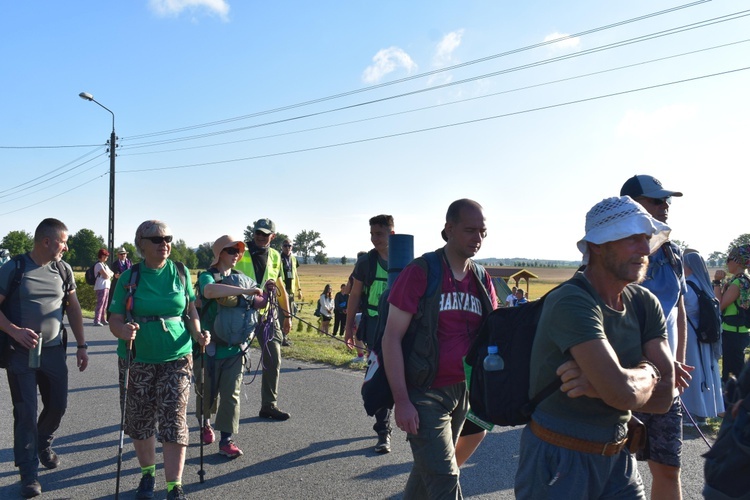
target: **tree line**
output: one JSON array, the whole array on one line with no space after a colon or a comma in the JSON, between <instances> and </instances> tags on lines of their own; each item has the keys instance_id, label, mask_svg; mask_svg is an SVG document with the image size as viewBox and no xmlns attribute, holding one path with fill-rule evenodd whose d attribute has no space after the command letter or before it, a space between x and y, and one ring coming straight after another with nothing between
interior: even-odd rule
<instances>
[{"instance_id":1,"label":"tree line","mask_svg":"<svg viewBox=\"0 0 750 500\"><path fill-rule=\"evenodd\" d=\"M63 259L73 267L85 269L97 261L97 257L99 250L107 247L103 237L95 234L92 230L84 228L69 236L68 243L68 250ZM328 255L322 251L326 247L319 232L312 230L303 230L292 239L282 233L277 233L270 246L281 253L283 240L288 240L292 242L295 254L306 264L313 262L317 264L328 264ZM204 242L195 249L189 248L183 239L173 241L170 259L184 263L189 269L205 269L209 267L213 259L212 242ZM33 249L33 235L23 230L13 230L6 234L0 243L0 248L5 248L13 255L23 254ZM134 264L141 260L136 251L135 247L132 243L126 242L115 248L116 253L122 247L128 252L128 256ZM245 241L252 241L254 223L246 227L243 237ZM112 260L117 257L111 256Z\"/></svg>"}]
</instances>

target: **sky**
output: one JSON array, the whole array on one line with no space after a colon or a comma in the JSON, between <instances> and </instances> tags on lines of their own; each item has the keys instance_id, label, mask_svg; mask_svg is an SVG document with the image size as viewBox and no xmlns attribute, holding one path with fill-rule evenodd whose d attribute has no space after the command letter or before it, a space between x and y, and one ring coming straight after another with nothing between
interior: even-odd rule
<instances>
[{"instance_id":1,"label":"sky","mask_svg":"<svg viewBox=\"0 0 750 500\"><path fill-rule=\"evenodd\" d=\"M397 233L414 234L415 255L439 247L447 206L458 198L472 198L484 206L488 233L477 258L581 259L575 243L584 235L585 213L604 197L617 196L624 181L636 174L652 174L668 189L685 193L672 203L669 220L673 237L704 253L724 251L734 238L750 231L745 217L750 127L750 5L742 0L602 2L591 0L503 2L430 0L361 2L320 1L138 0L123 2L25 0L0 3L0 238L14 229L31 233L42 218L55 217L66 223L72 235L84 227L107 239L111 113L77 94L87 92L114 114L116 137L115 245L133 241L136 227L144 220L161 219L192 248L228 233L239 236L255 220L268 216L280 232L293 237L303 230L319 231L329 257L351 256L370 248L368 219L382 213L394 215Z\"/></svg>"}]
</instances>

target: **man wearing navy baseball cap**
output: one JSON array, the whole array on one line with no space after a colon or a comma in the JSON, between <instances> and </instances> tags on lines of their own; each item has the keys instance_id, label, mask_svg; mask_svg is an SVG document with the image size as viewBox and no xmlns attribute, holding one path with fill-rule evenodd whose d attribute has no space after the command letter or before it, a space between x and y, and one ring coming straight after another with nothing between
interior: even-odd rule
<instances>
[{"instance_id":1,"label":"man wearing navy baseball cap","mask_svg":"<svg viewBox=\"0 0 750 500\"><path fill-rule=\"evenodd\" d=\"M674 402L666 414L633 413L647 425L649 440L647 449L637 454L638 460L647 460L652 476L652 498L681 499L680 460L682 444L682 411L679 396L691 379L689 373L693 368L685 364L687 328L683 296L687 291L680 247L667 240L650 256L646 278L641 285L656 295L660 302L666 319L669 344L674 358L675 370L675 387L673 391ZM666 224L673 197L682 197L682 192L665 189L659 180L649 175L635 175L626 181L619 192L621 196L629 196L639 203L658 221Z\"/></svg>"}]
</instances>

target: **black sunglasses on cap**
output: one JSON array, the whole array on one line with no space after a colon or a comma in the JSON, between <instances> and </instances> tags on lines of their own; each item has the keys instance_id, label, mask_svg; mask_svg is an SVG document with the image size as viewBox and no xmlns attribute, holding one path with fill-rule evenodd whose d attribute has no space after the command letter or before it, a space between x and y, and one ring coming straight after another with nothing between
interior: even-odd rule
<instances>
[{"instance_id":1,"label":"black sunglasses on cap","mask_svg":"<svg viewBox=\"0 0 750 500\"><path fill-rule=\"evenodd\" d=\"M143 239L149 240L150 241L155 244L170 243L172 242L173 238L173 236L169 235L167 236L160 236L144 237Z\"/></svg>"},{"instance_id":2,"label":"black sunglasses on cap","mask_svg":"<svg viewBox=\"0 0 750 500\"><path fill-rule=\"evenodd\" d=\"M226 247L228 248L224 248L223 251L230 255L235 255L241 252L240 251L237 247Z\"/></svg>"}]
</instances>

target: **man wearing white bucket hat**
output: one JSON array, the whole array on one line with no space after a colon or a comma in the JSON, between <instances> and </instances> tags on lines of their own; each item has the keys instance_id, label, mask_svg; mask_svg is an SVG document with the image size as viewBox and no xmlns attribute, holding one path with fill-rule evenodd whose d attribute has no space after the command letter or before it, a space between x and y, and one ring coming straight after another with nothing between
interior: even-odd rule
<instances>
[{"instance_id":1,"label":"man wearing white bucket hat","mask_svg":"<svg viewBox=\"0 0 750 500\"><path fill-rule=\"evenodd\" d=\"M679 394L689 384L692 367L684 365L686 352L687 326L683 297L687 290L682 261L682 252L676 244L666 240L649 257L649 265L643 285L659 298L666 320L668 339L675 362L675 384L672 407L665 415L638 415L648 429L649 447L637 456L638 460L647 460L653 478L652 487L652 499L681 499L680 473L682 440L682 411ZM667 222L672 198L683 196L681 192L665 189L659 180L649 175L635 175L626 181L622 187L620 194L629 196L642 205L652 217L663 223Z\"/></svg>"},{"instance_id":2,"label":"man wearing white bucket hat","mask_svg":"<svg viewBox=\"0 0 750 500\"><path fill-rule=\"evenodd\" d=\"M515 484L515 496L520 499L550 498L561 499L597 498L645 498L644 488L631 451L638 445L637 432L629 433L629 427L638 428L631 420L631 410L665 413L671 404L674 373L661 306L653 294L636 284L644 279L650 253L667 239L670 228L654 219L628 196L605 199L593 207L586 216L586 234L577 244L583 255L585 270L547 295L539 321L530 362L530 396L535 396L559 375L562 381L561 389L539 403L522 435L519 464Z\"/></svg>"}]
</instances>

